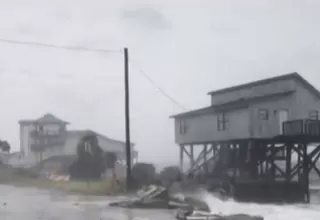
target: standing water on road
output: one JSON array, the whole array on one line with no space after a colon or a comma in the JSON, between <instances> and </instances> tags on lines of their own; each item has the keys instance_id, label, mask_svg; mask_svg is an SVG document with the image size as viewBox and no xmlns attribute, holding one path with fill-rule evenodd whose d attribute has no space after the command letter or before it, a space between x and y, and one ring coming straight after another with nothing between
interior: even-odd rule
<instances>
[{"instance_id":1,"label":"standing water on road","mask_svg":"<svg viewBox=\"0 0 320 220\"><path fill-rule=\"evenodd\" d=\"M173 220L175 211L166 210L130 210L119 208L108 207L108 203L119 199L119 197L97 197L69 195L55 191L42 190L27 188L18 188L10 186L0 186L0 219L3 220L135 220ZM208 202L211 209L215 212L220 212L224 214L244 213L264 216L265 220L318 220L320 215L320 204L314 198L314 203L307 205L269 205L247 204L242 204L231 201L227 201L223 202L211 196L207 195L204 199Z\"/></svg>"}]
</instances>

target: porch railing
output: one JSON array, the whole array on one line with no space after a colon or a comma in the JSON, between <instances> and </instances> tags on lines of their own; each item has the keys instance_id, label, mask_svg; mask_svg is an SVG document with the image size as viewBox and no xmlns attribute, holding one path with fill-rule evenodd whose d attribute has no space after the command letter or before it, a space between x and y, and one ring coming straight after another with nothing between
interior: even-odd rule
<instances>
[{"instance_id":1,"label":"porch railing","mask_svg":"<svg viewBox=\"0 0 320 220\"><path fill-rule=\"evenodd\" d=\"M320 120L302 119L300 120L294 120L283 122L283 131L282 129L283 135L301 135L316 136L320 136Z\"/></svg>"}]
</instances>

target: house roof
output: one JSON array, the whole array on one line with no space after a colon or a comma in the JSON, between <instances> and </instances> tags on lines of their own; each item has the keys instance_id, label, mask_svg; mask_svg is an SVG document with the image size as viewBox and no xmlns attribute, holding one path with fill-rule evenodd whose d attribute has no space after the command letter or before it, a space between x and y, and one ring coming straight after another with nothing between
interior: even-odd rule
<instances>
[{"instance_id":1,"label":"house roof","mask_svg":"<svg viewBox=\"0 0 320 220\"><path fill-rule=\"evenodd\" d=\"M269 99L278 98L290 95L294 93L296 91L292 90L288 91L269 94L245 98L242 98L228 102L220 104L212 105L211 106L183 113L171 116L169 117L172 118L178 118L192 116L204 114L213 113L225 110L232 110L234 109L247 108L251 102L259 102L264 101Z\"/></svg>"},{"instance_id":2,"label":"house roof","mask_svg":"<svg viewBox=\"0 0 320 220\"><path fill-rule=\"evenodd\" d=\"M25 123L23 124L34 123L56 123L69 124L69 122L65 121L61 119L60 119L52 114L48 113L39 118L35 120L20 120L19 122L20 124Z\"/></svg>"},{"instance_id":3,"label":"house roof","mask_svg":"<svg viewBox=\"0 0 320 220\"><path fill-rule=\"evenodd\" d=\"M86 130L69 130L67 134L66 139L65 146L70 147L68 146L74 147L74 144L77 144L81 139L83 137L86 135L92 134L96 135L96 136L106 140L113 145L117 146L114 149L113 147L113 151L116 150L116 152L124 152L125 150L126 143L124 141L120 141L116 140L110 138L88 129L84 129ZM133 148L134 144L135 143L131 143L132 149L131 147L132 152L131 156L133 157L131 158L137 157L138 152ZM108 146L102 144L100 147L105 151L111 150L107 147Z\"/></svg>"},{"instance_id":4,"label":"house roof","mask_svg":"<svg viewBox=\"0 0 320 220\"><path fill-rule=\"evenodd\" d=\"M282 80L288 80L292 79L300 82L301 83L314 94L320 99L320 94L319 90L318 90L305 79L299 74L297 72L293 72L293 73L286 74L269 78L251 82L234 86L221 89L209 92L208 95L214 95L221 94L234 91L245 88L256 86L260 85L274 82Z\"/></svg>"},{"instance_id":5,"label":"house roof","mask_svg":"<svg viewBox=\"0 0 320 220\"><path fill-rule=\"evenodd\" d=\"M98 133L89 129L85 129L83 130L71 130L67 131L68 133L67 132L67 137L71 137L72 135L72 137L77 136L82 137L89 134L93 134L101 137L106 140L111 142L115 142L122 145L125 145L125 142L124 141L120 141L118 140L112 139L104 135ZM132 145L134 144L132 143L131 143Z\"/></svg>"},{"instance_id":6,"label":"house roof","mask_svg":"<svg viewBox=\"0 0 320 220\"><path fill-rule=\"evenodd\" d=\"M58 118L52 114L48 113L43 116L35 120L36 122L47 123L69 123L65 121Z\"/></svg>"}]
</instances>

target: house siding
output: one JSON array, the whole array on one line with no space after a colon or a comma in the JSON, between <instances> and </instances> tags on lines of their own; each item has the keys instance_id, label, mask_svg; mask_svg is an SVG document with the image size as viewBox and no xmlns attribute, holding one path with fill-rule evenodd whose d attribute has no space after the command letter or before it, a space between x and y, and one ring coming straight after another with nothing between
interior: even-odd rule
<instances>
[{"instance_id":1,"label":"house siding","mask_svg":"<svg viewBox=\"0 0 320 220\"><path fill-rule=\"evenodd\" d=\"M21 144L20 149L21 147L23 154L24 152L24 156L29 156L30 154L30 143L31 145L30 138L30 133L33 129L34 131L34 126L30 125L20 125L21 137L20 135Z\"/></svg>"},{"instance_id":2,"label":"house siding","mask_svg":"<svg viewBox=\"0 0 320 220\"><path fill-rule=\"evenodd\" d=\"M294 113L294 119L305 119L309 118L309 111L314 110L318 110L316 111L320 112L320 100L316 95L312 93L305 87L298 82L297 81L295 98L296 102L295 105L293 109Z\"/></svg>"},{"instance_id":3,"label":"house siding","mask_svg":"<svg viewBox=\"0 0 320 220\"><path fill-rule=\"evenodd\" d=\"M43 152L42 158L39 158L39 162L42 159L43 160L47 159L53 156L56 156L65 155L65 149L63 145L56 145L54 146L49 147L51 148L47 148L45 152Z\"/></svg>"},{"instance_id":4,"label":"house siding","mask_svg":"<svg viewBox=\"0 0 320 220\"><path fill-rule=\"evenodd\" d=\"M60 144L55 144L57 145L50 145L50 147L45 148L45 151L41 153L39 152L32 152L30 148L29 149L29 154L33 154L35 159L35 162L33 163L37 163L41 161L49 158L53 156L65 155L64 154L64 146ZM63 135L65 131L65 124L58 123L58 124L52 123L54 124L45 124L41 125L43 129L43 132L48 135L62 134ZM29 134L30 145L33 144L35 144L36 139L31 137ZM36 124L35 123L32 130L35 130L36 126ZM57 139L60 139L60 137L57 137Z\"/></svg>"},{"instance_id":5,"label":"house siding","mask_svg":"<svg viewBox=\"0 0 320 220\"><path fill-rule=\"evenodd\" d=\"M280 129L279 116L278 114L279 110L288 110L288 120L292 120L295 119L295 114L294 116L293 108L295 105L295 94L289 96L270 100L258 103L254 103L250 105L250 137L257 138L270 138L276 136L280 134ZM268 120L262 120L259 115L260 109L268 109Z\"/></svg>"},{"instance_id":6,"label":"house siding","mask_svg":"<svg viewBox=\"0 0 320 220\"><path fill-rule=\"evenodd\" d=\"M241 109L229 112L229 128L225 131L217 131L217 115L212 113L204 113L197 116L188 116L182 117L186 125L186 133L180 134L180 118L175 118L175 139L176 143L181 144L200 143L214 141L248 138L270 138L281 134L280 128L279 110L288 110L288 120L308 119L310 110L316 110L320 113L320 98L302 82L298 79L294 78L291 79L281 80L266 84L256 86L249 88L245 88L221 94L212 95L212 104L220 104L243 98L249 98L255 96L260 96L289 91L295 91L291 95L275 97L264 101L252 102L248 109ZM268 109L268 119L264 120L259 117L259 109Z\"/></svg>"},{"instance_id":7,"label":"house siding","mask_svg":"<svg viewBox=\"0 0 320 220\"><path fill-rule=\"evenodd\" d=\"M23 153L24 159L29 164L33 165L40 161L41 159L43 160L48 158L52 156L63 155L64 153L64 149L62 145L50 146L44 153L34 152L31 149L31 144L35 144L35 140L31 135L30 133L36 129L36 122L33 123L24 124L20 124L20 148ZM45 133L54 134L58 134L62 129L62 133L65 129L65 124L43 124L42 126Z\"/></svg>"},{"instance_id":8,"label":"house siding","mask_svg":"<svg viewBox=\"0 0 320 220\"><path fill-rule=\"evenodd\" d=\"M224 103L243 98L246 98L256 96L261 96L276 93L288 91L293 90L295 87L295 82L293 79L287 80L281 80L274 82L255 86L247 88L245 88L233 91L214 95L211 95L211 104L213 105L220 104Z\"/></svg>"},{"instance_id":9,"label":"house siding","mask_svg":"<svg viewBox=\"0 0 320 220\"><path fill-rule=\"evenodd\" d=\"M217 126L217 114L211 113L206 114L197 116L181 118L181 119L175 119L175 142L179 144L188 143L195 143L215 141L225 140L232 139L238 139L247 138L249 135L249 110L246 108L229 111L227 112L229 119L228 129L223 131L218 131ZM186 131L184 134L180 134L180 121L183 120L186 126Z\"/></svg>"},{"instance_id":10,"label":"house siding","mask_svg":"<svg viewBox=\"0 0 320 220\"><path fill-rule=\"evenodd\" d=\"M276 100L271 100L266 102L254 104L250 106L251 125L250 125L252 137L256 137L257 138L262 137L266 138L275 136L279 135L280 131L278 115L278 110L288 110L288 120L294 120L305 119L309 118L309 111L316 110L320 113L320 101L318 97L304 86L301 82L295 81L293 87L295 91L293 95ZM268 109L269 113L269 120L266 121L259 118L259 109L262 108Z\"/></svg>"},{"instance_id":11,"label":"house siding","mask_svg":"<svg viewBox=\"0 0 320 220\"><path fill-rule=\"evenodd\" d=\"M77 146L80 140L79 136L73 135L75 136L68 136L67 140L66 140L64 148L65 154L66 155L76 155L77 153Z\"/></svg>"}]
</instances>

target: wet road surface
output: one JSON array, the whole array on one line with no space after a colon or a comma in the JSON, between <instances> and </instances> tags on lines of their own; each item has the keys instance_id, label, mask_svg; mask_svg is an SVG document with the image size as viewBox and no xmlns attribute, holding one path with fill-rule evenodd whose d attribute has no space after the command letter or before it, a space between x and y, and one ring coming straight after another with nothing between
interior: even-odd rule
<instances>
[{"instance_id":1,"label":"wet road surface","mask_svg":"<svg viewBox=\"0 0 320 220\"><path fill-rule=\"evenodd\" d=\"M101 197L91 197L85 196L69 195L56 191L41 190L28 188L17 188L10 186L0 186L0 219L3 220L134 220L169 220L174 219L172 211L160 210L129 210L118 208L107 207L109 202L125 198L108 197L108 199Z\"/></svg>"},{"instance_id":2,"label":"wet road surface","mask_svg":"<svg viewBox=\"0 0 320 220\"><path fill-rule=\"evenodd\" d=\"M94 197L71 195L56 191L32 189L33 188L18 188L10 186L0 186L0 220L173 220L175 211L165 210L129 210L121 208L108 207L108 204L113 201L125 199L124 197ZM213 197L208 195L206 199L211 209L215 212L221 212L225 214L229 214L244 213L264 216L266 220L319 220L320 212L319 199L317 204L301 205L281 205L283 206L273 205L242 204L231 201L225 202L220 201Z\"/></svg>"}]
</instances>

